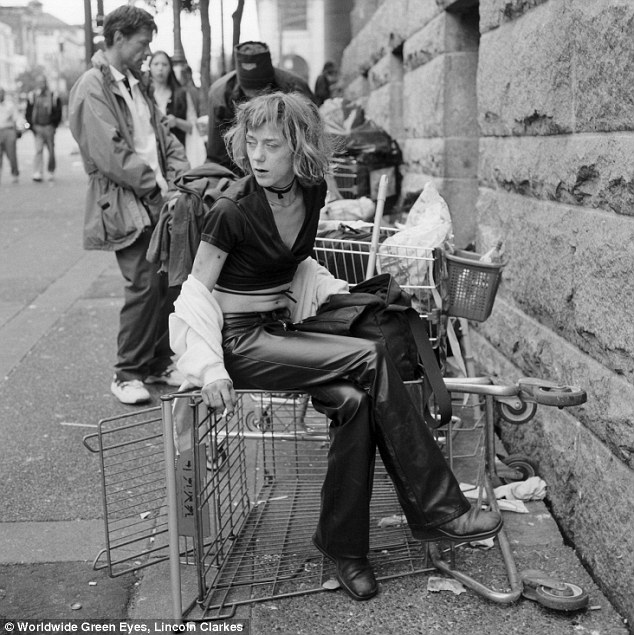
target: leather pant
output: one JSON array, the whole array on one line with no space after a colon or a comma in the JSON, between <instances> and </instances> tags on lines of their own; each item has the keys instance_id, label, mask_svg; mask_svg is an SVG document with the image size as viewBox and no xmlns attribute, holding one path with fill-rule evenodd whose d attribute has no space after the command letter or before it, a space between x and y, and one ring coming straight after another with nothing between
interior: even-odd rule
<instances>
[{"instance_id":1,"label":"leather pant","mask_svg":"<svg viewBox=\"0 0 634 635\"><path fill-rule=\"evenodd\" d=\"M425 534L425 530L449 521L466 512L470 507L448 465L383 346L373 341L345 336L294 331L284 311L258 314L230 314L225 316L223 339L225 365L237 389L258 389L274 391L301 390L311 395L313 406L330 419L330 445L327 472L322 489L321 511L316 536L321 546L330 554L337 557L364 557L369 551L369 512L376 448L394 485L400 503L414 537Z\"/></svg>"}]
</instances>

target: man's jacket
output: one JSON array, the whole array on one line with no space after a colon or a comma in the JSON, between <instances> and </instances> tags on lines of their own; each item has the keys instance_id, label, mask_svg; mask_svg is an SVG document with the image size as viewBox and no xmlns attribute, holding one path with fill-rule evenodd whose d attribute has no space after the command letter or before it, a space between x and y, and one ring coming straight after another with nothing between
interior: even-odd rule
<instances>
[{"instance_id":1,"label":"man's jacket","mask_svg":"<svg viewBox=\"0 0 634 635\"><path fill-rule=\"evenodd\" d=\"M71 90L69 105L69 123L71 131L78 144L89 181L87 195L84 228L84 249L120 250L134 243L144 229L153 227L158 218L163 201L158 191L155 175L151 167L140 158L134 150L132 117L118 86L111 73L108 60L101 50L92 57L93 67L84 73ZM169 185L189 167L183 146L168 131L166 121L147 94L142 81L140 87L150 109L152 126L156 135L159 165Z\"/></svg>"},{"instance_id":2,"label":"man's jacket","mask_svg":"<svg viewBox=\"0 0 634 635\"><path fill-rule=\"evenodd\" d=\"M60 98L53 92L47 88L44 92L40 93L36 92L31 93L28 98L25 113L25 118L31 129L35 125L51 125L55 128L59 127L62 117L62 106Z\"/></svg>"},{"instance_id":3,"label":"man's jacket","mask_svg":"<svg viewBox=\"0 0 634 635\"><path fill-rule=\"evenodd\" d=\"M238 85L236 71L231 71L214 82L209 90L209 108L207 154L208 161L215 162L235 172L236 168L229 159L223 137L224 133L233 121L236 109L236 104L248 100ZM276 68L274 68L275 86L271 86L271 90L278 90L284 92L300 92L315 102L315 98L309 87L303 79L293 73Z\"/></svg>"}]
</instances>

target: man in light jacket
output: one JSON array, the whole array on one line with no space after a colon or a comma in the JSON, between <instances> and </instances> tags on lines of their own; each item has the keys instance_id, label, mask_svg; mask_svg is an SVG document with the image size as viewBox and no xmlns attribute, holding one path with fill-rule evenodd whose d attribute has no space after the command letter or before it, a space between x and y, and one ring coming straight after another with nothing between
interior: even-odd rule
<instances>
[{"instance_id":1,"label":"man in light jacket","mask_svg":"<svg viewBox=\"0 0 634 635\"><path fill-rule=\"evenodd\" d=\"M106 16L103 27L105 51L99 51L92 57L92 68L85 72L71 90L69 106L69 122L71 131L78 144L89 179L85 211L84 244L85 249L113 250L126 283L118 337L118 357L110 390L122 403L133 404L147 402L151 396L144 384L161 383L178 386L182 379L172 365L168 331L168 316L173 307L173 294L169 294L166 276L157 272L157 266L147 261L146 254L152 231L173 180L189 168L182 145L168 131L165 120L149 97L141 75L141 66L150 53L149 46L157 26L149 12L124 4Z\"/></svg>"}]
</instances>

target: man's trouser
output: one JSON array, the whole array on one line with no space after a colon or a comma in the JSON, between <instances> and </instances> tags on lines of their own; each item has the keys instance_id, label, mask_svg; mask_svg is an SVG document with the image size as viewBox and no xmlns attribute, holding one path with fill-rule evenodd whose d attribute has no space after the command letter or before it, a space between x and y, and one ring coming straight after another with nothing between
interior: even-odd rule
<instances>
[{"instance_id":1,"label":"man's trouser","mask_svg":"<svg viewBox=\"0 0 634 635\"><path fill-rule=\"evenodd\" d=\"M55 172L56 166L54 142L56 128L52 125L42 125L34 124L33 130L35 141L35 154L33 168L34 174L42 175L43 171L43 149L46 147L48 154L47 171L52 174Z\"/></svg>"},{"instance_id":2,"label":"man's trouser","mask_svg":"<svg viewBox=\"0 0 634 635\"><path fill-rule=\"evenodd\" d=\"M322 490L321 513L316 535L321 546L331 555L341 557L359 557L367 555L369 548L369 511L376 447L394 484L402 508L414 537L467 511L470 506L420 413L416 409L392 361L381 344L367 340L342 336L287 330L276 313L225 316L223 340L225 366L237 389L258 389L274 391L301 390L310 394L315 408L331 420L327 475Z\"/></svg>"},{"instance_id":3,"label":"man's trouser","mask_svg":"<svg viewBox=\"0 0 634 635\"><path fill-rule=\"evenodd\" d=\"M6 154L10 164L11 172L12 176L18 176L19 174L17 155L17 134L14 127L0 129L0 173L1 175L3 160L3 155Z\"/></svg>"},{"instance_id":4,"label":"man's trouser","mask_svg":"<svg viewBox=\"0 0 634 635\"><path fill-rule=\"evenodd\" d=\"M178 287L168 287L167 274L157 272L158 266L146 260L146 255L152 232L148 229L130 246L115 252L120 270L126 281L124 292L124 304L121 310L118 340L118 360L115 366L116 375L120 380L139 379L143 380L148 374L158 374L167 368L171 363L172 352L169 345L168 316L173 310L173 303L179 291Z\"/></svg>"}]
</instances>

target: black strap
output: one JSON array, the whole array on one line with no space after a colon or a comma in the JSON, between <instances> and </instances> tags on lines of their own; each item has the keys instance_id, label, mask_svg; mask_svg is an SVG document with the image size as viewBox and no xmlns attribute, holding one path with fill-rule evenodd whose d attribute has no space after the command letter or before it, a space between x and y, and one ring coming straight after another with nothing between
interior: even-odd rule
<instances>
[{"instance_id":1,"label":"black strap","mask_svg":"<svg viewBox=\"0 0 634 635\"><path fill-rule=\"evenodd\" d=\"M445 383L428 335L418 314L413 308L409 308L405 310L424 370L424 381L430 389L434 397L439 417L434 416L429 409L428 403L425 403L424 416L426 423L433 429L447 424L451 421L452 413L451 399Z\"/></svg>"}]
</instances>

